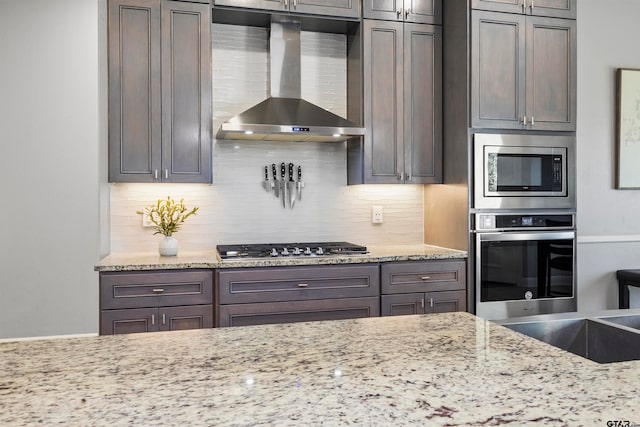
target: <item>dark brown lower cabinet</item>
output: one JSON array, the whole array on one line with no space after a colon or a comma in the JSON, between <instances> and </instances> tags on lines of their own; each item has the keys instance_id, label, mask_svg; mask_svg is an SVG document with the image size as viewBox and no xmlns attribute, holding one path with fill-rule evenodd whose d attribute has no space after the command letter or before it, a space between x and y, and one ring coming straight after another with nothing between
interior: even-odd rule
<instances>
[{"instance_id":1,"label":"dark brown lower cabinet","mask_svg":"<svg viewBox=\"0 0 640 427\"><path fill-rule=\"evenodd\" d=\"M213 327L213 305L208 305L195 306L173 307L112 310L104 311L102 316L101 335L136 333L179 330L209 328Z\"/></svg>"},{"instance_id":2,"label":"dark brown lower cabinet","mask_svg":"<svg viewBox=\"0 0 640 427\"><path fill-rule=\"evenodd\" d=\"M463 290L459 291L437 292L385 295L381 296L381 315L385 316L419 314L440 313L460 311L466 311L466 292Z\"/></svg>"},{"instance_id":3,"label":"dark brown lower cabinet","mask_svg":"<svg viewBox=\"0 0 640 427\"><path fill-rule=\"evenodd\" d=\"M465 261L457 260L439 260L437 261L423 261L384 263L381 267L381 286L382 290L381 303L381 316L438 313L461 311L466 311L466 268Z\"/></svg>"},{"instance_id":4,"label":"dark brown lower cabinet","mask_svg":"<svg viewBox=\"0 0 640 427\"><path fill-rule=\"evenodd\" d=\"M177 330L214 327L213 286L213 270L187 269L183 270L116 272L100 272L100 335Z\"/></svg>"},{"instance_id":5,"label":"dark brown lower cabinet","mask_svg":"<svg viewBox=\"0 0 640 427\"><path fill-rule=\"evenodd\" d=\"M216 271L216 286L218 306L217 327L281 323L320 320L331 320L379 316L379 302L380 288L378 264L354 264L344 265L256 268L220 269Z\"/></svg>"},{"instance_id":6,"label":"dark brown lower cabinet","mask_svg":"<svg viewBox=\"0 0 640 427\"><path fill-rule=\"evenodd\" d=\"M219 315L219 326L223 327L230 326L240 326L325 320L334 320L369 317L379 317L379 297L369 297L367 298L355 298L297 301L265 303L221 305Z\"/></svg>"}]
</instances>

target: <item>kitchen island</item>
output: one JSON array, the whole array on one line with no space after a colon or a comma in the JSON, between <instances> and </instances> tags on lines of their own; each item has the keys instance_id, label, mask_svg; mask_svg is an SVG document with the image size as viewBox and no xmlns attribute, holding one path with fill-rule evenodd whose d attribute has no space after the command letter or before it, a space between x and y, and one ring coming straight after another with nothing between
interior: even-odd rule
<instances>
[{"instance_id":1,"label":"kitchen island","mask_svg":"<svg viewBox=\"0 0 640 427\"><path fill-rule=\"evenodd\" d=\"M550 346L467 313L448 313L416 316L404 316L183 331L8 343L0 344L0 425L175 425L380 425L491 425L606 426L608 420L640 421L640 361L601 365Z\"/></svg>"}]
</instances>

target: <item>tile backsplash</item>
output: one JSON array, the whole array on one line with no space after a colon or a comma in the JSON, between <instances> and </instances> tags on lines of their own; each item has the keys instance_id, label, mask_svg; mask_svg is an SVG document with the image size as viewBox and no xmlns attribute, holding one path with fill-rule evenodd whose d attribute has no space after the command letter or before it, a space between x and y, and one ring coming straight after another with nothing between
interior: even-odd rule
<instances>
[{"instance_id":1,"label":"tile backsplash","mask_svg":"<svg viewBox=\"0 0 640 427\"><path fill-rule=\"evenodd\" d=\"M200 206L199 214L187 221L177 236L183 251L209 250L220 244L263 242L346 240L365 245L390 244L414 244L423 242L423 187L416 185L346 185L346 143L308 143L237 141L214 141L213 149L214 185L190 184L115 184L111 186L111 252L147 252L156 250L159 238L152 230L141 226L141 218L135 212L159 198L184 198L188 207ZM213 24L213 127L215 133L222 122L265 99L269 90L268 51L268 34L265 28ZM342 116L346 116L346 39L344 35L307 32L302 31L301 38L302 97ZM302 166L305 186L301 200L297 201L293 209L283 208L281 202L261 187L265 165L291 163ZM384 207L384 224L371 224L371 208L374 204Z\"/></svg>"}]
</instances>

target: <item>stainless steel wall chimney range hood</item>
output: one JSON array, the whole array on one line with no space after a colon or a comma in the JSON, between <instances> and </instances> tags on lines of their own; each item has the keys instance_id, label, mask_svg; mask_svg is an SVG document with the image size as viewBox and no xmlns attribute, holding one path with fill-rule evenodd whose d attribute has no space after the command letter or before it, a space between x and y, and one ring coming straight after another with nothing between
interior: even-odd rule
<instances>
[{"instance_id":1,"label":"stainless steel wall chimney range hood","mask_svg":"<svg viewBox=\"0 0 640 427\"><path fill-rule=\"evenodd\" d=\"M273 15L271 19L270 36L270 57L271 89L269 98L232 118L222 124L216 135L216 139L251 140L295 141L333 142L344 141L351 138L364 135L365 129L345 119L301 98L300 31L300 20L294 17Z\"/></svg>"}]
</instances>

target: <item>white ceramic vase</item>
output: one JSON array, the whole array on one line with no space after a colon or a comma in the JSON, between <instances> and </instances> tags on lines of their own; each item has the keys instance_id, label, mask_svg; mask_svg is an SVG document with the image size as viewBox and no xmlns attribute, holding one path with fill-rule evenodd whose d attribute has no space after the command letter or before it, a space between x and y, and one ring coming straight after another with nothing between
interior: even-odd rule
<instances>
[{"instance_id":1,"label":"white ceramic vase","mask_svg":"<svg viewBox=\"0 0 640 427\"><path fill-rule=\"evenodd\" d=\"M166 236L159 242L159 252L161 256L176 256L178 252L178 241L172 236Z\"/></svg>"}]
</instances>

